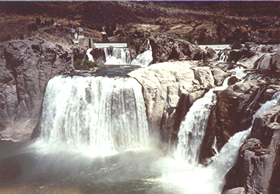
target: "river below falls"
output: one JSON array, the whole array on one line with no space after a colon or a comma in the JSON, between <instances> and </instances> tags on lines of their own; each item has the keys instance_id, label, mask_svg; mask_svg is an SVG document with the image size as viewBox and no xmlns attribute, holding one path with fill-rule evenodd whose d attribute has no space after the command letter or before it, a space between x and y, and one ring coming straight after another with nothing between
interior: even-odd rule
<instances>
[{"instance_id":1,"label":"river below falls","mask_svg":"<svg viewBox=\"0 0 280 194\"><path fill-rule=\"evenodd\" d=\"M77 193L82 194L99 193L132 193L159 193L163 194L168 193L212 193L216 193L217 184L213 182L213 169L206 168L201 166L193 166L181 161L175 160L156 148L147 150L133 150L107 156L95 156L87 152L79 151L75 152L71 151L59 151L45 152L45 145L39 145L38 142L23 144L17 144L1 142L0 162L1 168L1 176L0 193L19 193L23 194L46 193Z\"/></svg>"}]
</instances>

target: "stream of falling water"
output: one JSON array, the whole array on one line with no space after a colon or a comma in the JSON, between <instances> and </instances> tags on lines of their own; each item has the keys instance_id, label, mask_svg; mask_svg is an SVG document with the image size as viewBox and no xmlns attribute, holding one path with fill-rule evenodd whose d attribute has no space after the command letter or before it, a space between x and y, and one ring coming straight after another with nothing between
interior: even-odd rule
<instances>
[{"instance_id":1,"label":"stream of falling water","mask_svg":"<svg viewBox=\"0 0 280 194\"><path fill-rule=\"evenodd\" d=\"M105 58L105 65L126 65L131 63L130 51L129 48L104 48Z\"/></svg>"}]
</instances>

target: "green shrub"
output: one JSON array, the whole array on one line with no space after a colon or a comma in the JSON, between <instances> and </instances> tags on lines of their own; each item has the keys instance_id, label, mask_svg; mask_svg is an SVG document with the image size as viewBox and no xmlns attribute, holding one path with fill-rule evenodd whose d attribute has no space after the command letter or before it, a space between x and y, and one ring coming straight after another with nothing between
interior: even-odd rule
<instances>
[{"instance_id":1,"label":"green shrub","mask_svg":"<svg viewBox=\"0 0 280 194\"><path fill-rule=\"evenodd\" d=\"M97 66L96 62L92 62L87 60L84 60L83 63L84 68L86 69L90 69Z\"/></svg>"},{"instance_id":2,"label":"green shrub","mask_svg":"<svg viewBox=\"0 0 280 194\"><path fill-rule=\"evenodd\" d=\"M97 66L98 65L94 62L93 62L86 60L82 61L82 60L78 58L78 59L75 60L73 64L75 69L80 70L87 70Z\"/></svg>"}]
</instances>

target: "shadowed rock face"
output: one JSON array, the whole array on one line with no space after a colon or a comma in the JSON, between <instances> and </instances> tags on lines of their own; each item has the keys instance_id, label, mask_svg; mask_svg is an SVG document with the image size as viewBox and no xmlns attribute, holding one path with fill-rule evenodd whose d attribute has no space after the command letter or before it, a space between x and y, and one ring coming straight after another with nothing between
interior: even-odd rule
<instances>
[{"instance_id":1,"label":"shadowed rock face","mask_svg":"<svg viewBox=\"0 0 280 194\"><path fill-rule=\"evenodd\" d=\"M217 104L212 108L210 116L203 141L201 147L200 158L200 162L203 162L204 159L213 156L212 146L214 142L214 138L217 137L217 145L218 149L221 149L231 136L240 131L245 130L251 126L252 117L261 105L263 103L270 99L272 95L280 89L278 85L266 85L265 81L250 80L242 83L237 83L229 87L225 90L221 91L217 91Z\"/></svg>"},{"instance_id":2,"label":"shadowed rock face","mask_svg":"<svg viewBox=\"0 0 280 194\"><path fill-rule=\"evenodd\" d=\"M279 45L269 46L258 46L254 47L247 44L245 48L244 48L228 51L227 52L228 57L227 58L227 62L235 62L238 64L250 69L256 69L274 71L280 71L280 58Z\"/></svg>"},{"instance_id":3,"label":"shadowed rock face","mask_svg":"<svg viewBox=\"0 0 280 194\"><path fill-rule=\"evenodd\" d=\"M181 61L186 60L202 60L209 61L217 59L218 55L216 53L214 49L209 48L203 49L196 45L195 45L183 40L177 39L172 38L164 35L161 35L155 38L151 37L149 37L149 38L153 53L153 63L162 62L168 61L168 60L172 59L176 59Z\"/></svg>"},{"instance_id":4,"label":"shadowed rock face","mask_svg":"<svg viewBox=\"0 0 280 194\"><path fill-rule=\"evenodd\" d=\"M279 187L280 165L280 155L279 151L280 145L280 106L277 106L257 116L253 126L251 134L251 138L245 141L239 152L238 160L235 166L230 171L227 176L227 183L225 187L225 190L237 187L241 187L245 188L246 193L261 193L266 194L273 193L279 193L280 185Z\"/></svg>"},{"instance_id":5,"label":"shadowed rock face","mask_svg":"<svg viewBox=\"0 0 280 194\"><path fill-rule=\"evenodd\" d=\"M2 140L23 141L30 139L33 132L38 124L45 90L48 80L58 74L72 70L73 53L79 53L79 49L73 52L72 48L67 48L60 45L47 42L31 40L18 40L14 41L11 41L0 47L0 67L1 71L0 82L0 119L0 136Z\"/></svg>"}]
</instances>

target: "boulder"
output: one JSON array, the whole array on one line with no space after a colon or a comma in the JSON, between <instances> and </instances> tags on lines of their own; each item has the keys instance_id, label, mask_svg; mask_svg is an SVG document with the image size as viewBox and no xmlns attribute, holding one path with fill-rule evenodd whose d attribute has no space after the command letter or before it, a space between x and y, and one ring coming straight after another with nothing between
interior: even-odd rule
<instances>
[{"instance_id":1,"label":"boulder","mask_svg":"<svg viewBox=\"0 0 280 194\"><path fill-rule=\"evenodd\" d=\"M170 142L173 131L178 132L174 127L176 120L176 129L180 124L177 120L178 116L182 119L185 115L188 109L195 100L204 94L204 89L214 87L214 79L209 68L201 68L197 69L201 74L200 78L196 78L193 66L198 64L198 62L190 61L186 61L184 62L169 62L154 64L146 68L138 69L128 74L130 76L135 78L142 85L148 120L150 130L157 130L161 129L162 135L162 139L165 141ZM182 107L177 104L180 100L183 106L187 107L182 110L178 110ZM183 111L184 115L179 114ZM182 100L179 99L182 95Z\"/></svg>"},{"instance_id":2,"label":"boulder","mask_svg":"<svg viewBox=\"0 0 280 194\"><path fill-rule=\"evenodd\" d=\"M104 65L105 61L106 62L104 50L103 48L93 48L90 53L93 57L95 62L99 65Z\"/></svg>"},{"instance_id":3,"label":"boulder","mask_svg":"<svg viewBox=\"0 0 280 194\"><path fill-rule=\"evenodd\" d=\"M232 74L228 72L226 72L218 68L215 68L211 70L213 75L214 80L214 84L218 86L221 86L226 78L230 76Z\"/></svg>"},{"instance_id":4,"label":"boulder","mask_svg":"<svg viewBox=\"0 0 280 194\"><path fill-rule=\"evenodd\" d=\"M242 48L240 49L235 49L230 51L228 55L229 55L228 60L226 61L231 62L235 62L235 63L240 60L242 59L245 60L243 59L248 59L254 56L256 53L255 51L247 48Z\"/></svg>"},{"instance_id":5,"label":"boulder","mask_svg":"<svg viewBox=\"0 0 280 194\"><path fill-rule=\"evenodd\" d=\"M212 73L209 67L195 67L194 69L193 67L195 79L199 81L200 84L203 89L209 89L215 86L214 81L214 77L213 79Z\"/></svg>"},{"instance_id":6,"label":"boulder","mask_svg":"<svg viewBox=\"0 0 280 194\"><path fill-rule=\"evenodd\" d=\"M48 80L55 76L55 75L73 70L73 65L72 67L74 53L71 47L63 46L49 42L30 40L14 40L16 41L11 41L0 47L0 67L1 71L0 86L0 119L0 137L2 140L23 141L30 139L33 132L38 126L42 105L45 90Z\"/></svg>"},{"instance_id":7,"label":"boulder","mask_svg":"<svg viewBox=\"0 0 280 194\"><path fill-rule=\"evenodd\" d=\"M153 63L163 62L167 61L171 59L174 59L182 61L185 60L203 60L208 61L217 59L218 57L214 49L208 47L204 49L201 48L197 45L192 44L186 41L180 39L176 39L163 35L159 36L155 38L153 37L149 37L151 48L152 46L153 56Z\"/></svg>"},{"instance_id":8,"label":"boulder","mask_svg":"<svg viewBox=\"0 0 280 194\"><path fill-rule=\"evenodd\" d=\"M279 184L280 168L280 152L279 154L280 146L280 106L277 106L257 116L254 123L251 133L251 138L247 139L240 149L238 159L236 164L229 172L226 178L226 182L225 189L239 187L244 187L246 192L252 194L261 193L265 194L274 193L278 193L280 188Z\"/></svg>"},{"instance_id":9,"label":"boulder","mask_svg":"<svg viewBox=\"0 0 280 194\"><path fill-rule=\"evenodd\" d=\"M232 61L237 62L238 65L241 65L247 68L254 68L256 69L278 71L280 70L280 45L275 45L273 46L268 46L262 47L264 46L258 46L251 48L243 48L238 50L234 50L229 53L229 61Z\"/></svg>"}]
</instances>

